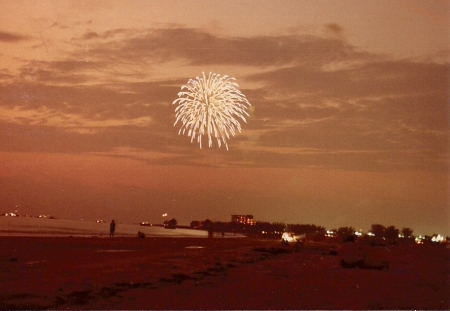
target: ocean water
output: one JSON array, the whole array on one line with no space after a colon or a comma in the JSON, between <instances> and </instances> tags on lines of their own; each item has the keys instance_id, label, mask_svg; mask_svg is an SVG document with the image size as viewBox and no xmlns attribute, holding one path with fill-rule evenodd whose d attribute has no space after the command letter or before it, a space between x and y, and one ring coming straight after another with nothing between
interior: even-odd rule
<instances>
[{"instance_id":1,"label":"ocean water","mask_svg":"<svg viewBox=\"0 0 450 311\"><path fill-rule=\"evenodd\" d=\"M109 237L109 223L97 223L94 221L78 220L56 219L50 219L26 217L12 217L0 216L0 236L67 236L90 237L94 236L101 237ZM140 226L137 224L127 224L117 223L115 234L116 237L136 237L139 230L149 237L207 237L207 232L200 230L180 229L178 228L174 230L161 227L154 227Z\"/></svg>"}]
</instances>

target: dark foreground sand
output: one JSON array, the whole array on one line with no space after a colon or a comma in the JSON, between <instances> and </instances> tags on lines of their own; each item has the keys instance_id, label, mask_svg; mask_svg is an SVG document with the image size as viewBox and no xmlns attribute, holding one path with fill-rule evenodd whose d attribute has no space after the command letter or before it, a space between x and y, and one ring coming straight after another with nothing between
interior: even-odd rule
<instances>
[{"instance_id":1,"label":"dark foreground sand","mask_svg":"<svg viewBox=\"0 0 450 311\"><path fill-rule=\"evenodd\" d=\"M439 245L399 246L382 249L391 263L388 270L362 269L344 269L340 267L337 256L331 255L326 246L310 244L301 247L283 246L277 241L266 241L243 238L239 239L173 238L84 238L0 237L0 309L279 309L450 309L450 289L449 250Z\"/></svg>"}]
</instances>

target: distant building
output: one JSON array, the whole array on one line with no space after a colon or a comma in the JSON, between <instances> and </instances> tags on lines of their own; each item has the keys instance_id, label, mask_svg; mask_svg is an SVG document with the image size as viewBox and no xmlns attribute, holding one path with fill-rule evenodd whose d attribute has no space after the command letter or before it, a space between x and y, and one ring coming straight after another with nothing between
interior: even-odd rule
<instances>
[{"instance_id":1,"label":"distant building","mask_svg":"<svg viewBox=\"0 0 450 311\"><path fill-rule=\"evenodd\" d=\"M254 220L253 215L232 215L231 218L231 222L234 223L239 223L247 225L256 225L256 223Z\"/></svg>"}]
</instances>

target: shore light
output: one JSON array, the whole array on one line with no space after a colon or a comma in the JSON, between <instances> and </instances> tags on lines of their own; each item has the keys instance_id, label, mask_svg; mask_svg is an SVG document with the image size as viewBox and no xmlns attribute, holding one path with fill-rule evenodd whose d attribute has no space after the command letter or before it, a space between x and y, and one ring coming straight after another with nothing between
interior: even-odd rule
<instances>
[{"instance_id":1,"label":"shore light","mask_svg":"<svg viewBox=\"0 0 450 311\"><path fill-rule=\"evenodd\" d=\"M437 236L433 236L431 240L433 242L437 242L439 243L444 241L444 237L439 234Z\"/></svg>"}]
</instances>

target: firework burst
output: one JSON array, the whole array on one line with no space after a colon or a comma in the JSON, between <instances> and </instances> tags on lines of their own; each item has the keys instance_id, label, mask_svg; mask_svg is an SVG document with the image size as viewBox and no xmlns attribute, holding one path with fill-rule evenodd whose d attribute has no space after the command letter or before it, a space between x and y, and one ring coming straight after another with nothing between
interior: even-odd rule
<instances>
[{"instance_id":1,"label":"firework burst","mask_svg":"<svg viewBox=\"0 0 450 311\"><path fill-rule=\"evenodd\" d=\"M197 141L202 149L202 137L208 135L208 146L212 147L214 137L217 141L219 147L224 144L228 151L227 140L236 133L236 129L241 133L241 126L238 119L246 122L245 116L250 116L247 112L247 105L251 106L244 94L241 93L234 78L213 73L210 72L208 78L203 71L202 76L195 79L189 79L188 84L182 86L177 99L171 104L178 104L175 110L175 116L176 120L174 126L181 121L181 127L178 133L184 135L187 130L187 134L191 139L192 143L197 136Z\"/></svg>"}]
</instances>

